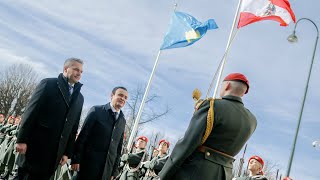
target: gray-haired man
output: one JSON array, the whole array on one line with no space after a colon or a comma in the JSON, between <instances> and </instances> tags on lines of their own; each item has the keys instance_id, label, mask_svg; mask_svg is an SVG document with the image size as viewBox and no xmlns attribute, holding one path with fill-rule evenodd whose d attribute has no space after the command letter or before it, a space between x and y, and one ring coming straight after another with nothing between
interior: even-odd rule
<instances>
[{"instance_id":1,"label":"gray-haired man","mask_svg":"<svg viewBox=\"0 0 320 180\"><path fill-rule=\"evenodd\" d=\"M79 81L82 75L83 61L76 58L70 58L65 61L63 71L57 78L46 78L41 81L35 90L23 115L21 124L17 138L16 150L21 155L25 154L25 160L23 163L19 163L19 179L37 179L45 180L50 178L59 164L64 165L72 153L81 113L84 99L80 91L82 85Z\"/></svg>"}]
</instances>

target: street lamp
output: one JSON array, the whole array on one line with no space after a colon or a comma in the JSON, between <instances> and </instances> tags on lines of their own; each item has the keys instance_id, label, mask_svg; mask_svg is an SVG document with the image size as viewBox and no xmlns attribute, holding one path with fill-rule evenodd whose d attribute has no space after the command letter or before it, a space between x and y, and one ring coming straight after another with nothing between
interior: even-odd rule
<instances>
[{"instance_id":1,"label":"street lamp","mask_svg":"<svg viewBox=\"0 0 320 180\"><path fill-rule=\"evenodd\" d=\"M320 140L318 141L314 141L312 144L313 148L314 146L315 148L320 147Z\"/></svg>"},{"instance_id":2,"label":"street lamp","mask_svg":"<svg viewBox=\"0 0 320 180\"><path fill-rule=\"evenodd\" d=\"M286 175L287 176L289 177L291 168L291 166L295 150L297 138L298 136L300 125L304 107L306 97L308 89L309 82L312 70L315 54L319 37L319 31L317 25L311 19L305 18L300 18L295 25L293 33L287 38L288 41L292 43L299 41L295 33L296 32L296 28L298 24L301 20L306 20L310 22L315 26L317 33L317 35L315 43L312 57L307 81L305 89L304 95L300 112L299 117L298 124L297 126L295 135L292 149L288 165L288 167Z\"/></svg>"}]
</instances>

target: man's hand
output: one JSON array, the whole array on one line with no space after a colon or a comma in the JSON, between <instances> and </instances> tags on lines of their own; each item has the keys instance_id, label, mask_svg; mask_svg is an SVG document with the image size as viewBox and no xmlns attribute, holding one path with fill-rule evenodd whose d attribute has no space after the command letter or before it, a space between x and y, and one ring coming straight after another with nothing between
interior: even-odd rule
<instances>
[{"instance_id":1,"label":"man's hand","mask_svg":"<svg viewBox=\"0 0 320 180\"><path fill-rule=\"evenodd\" d=\"M71 167L71 169L75 171L79 171L80 167L80 164L72 164Z\"/></svg>"},{"instance_id":2,"label":"man's hand","mask_svg":"<svg viewBox=\"0 0 320 180\"><path fill-rule=\"evenodd\" d=\"M114 176L111 176L110 180L113 180L114 178Z\"/></svg>"},{"instance_id":3,"label":"man's hand","mask_svg":"<svg viewBox=\"0 0 320 180\"><path fill-rule=\"evenodd\" d=\"M17 143L16 146L16 152L19 152L21 154L25 154L27 150L27 144L25 143Z\"/></svg>"},{"instance_id":4,"label":"man's hand","mask_svg":"<svg viewBox=\"0 0 320 180\"><path fill-rule=\"evenodd\" d=\"M63 155L60 161L60 165L62 166L67 163L68 157L69 156Z\"/></svg>"}]
</instances>

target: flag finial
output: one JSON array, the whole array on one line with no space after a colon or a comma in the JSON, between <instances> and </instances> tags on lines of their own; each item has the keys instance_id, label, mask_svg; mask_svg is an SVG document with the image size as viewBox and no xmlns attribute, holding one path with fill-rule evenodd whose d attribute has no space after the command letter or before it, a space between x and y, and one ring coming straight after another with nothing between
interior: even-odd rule
<instances>
[{"instance_id":1,"label":"flag finial","mask_svg":"<svg viewBox=\"0 0 320 180\"><path fill-rule=\"evenodd\" d=\"M174 11L176 11L178 5L175 1L174 6Z\"/></svg>"}]
</instances>

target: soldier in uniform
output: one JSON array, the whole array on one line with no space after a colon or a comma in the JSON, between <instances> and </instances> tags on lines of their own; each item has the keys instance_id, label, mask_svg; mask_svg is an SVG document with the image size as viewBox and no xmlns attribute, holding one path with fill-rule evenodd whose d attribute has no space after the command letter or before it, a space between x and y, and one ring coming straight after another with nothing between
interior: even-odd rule
<instances>
[{"instance_id":1,"label":"soldier in uniform","mask_svg":"<svg viewBox=\"0 0 320 180\"><path fill-rule=\"evenodd\" d=\"M153 178L157 176L158 174L162 169L168 158L169 157L167 153L169 148L170 144L169 142L163 139L161 141L160 139L158 150L159 151L158 155L154 157L151 161L147 161L142 164L142 168L145 173L145 177L142 179L144 180L148 180Z\"/></svg>"},{"instance_id":2,"label":"soldier in uniform","mask_svg":"<svg viewBox=\"0 0 320 180\"><path fill-rule=\"evenodd\" d=\"M5 166L4 171L0 176L1 179L8 179L8 178L12 171L14 167L14 164L16 156L15 148L16 140L17 140L16 136L18 132L18 127L21 121L21 117L19 116L17 116L14 120L14 125L10 128L7 131L6 139L8 139L8 144L5 150L4 151L2 158L0 160L2 169Z\"/></svg>"},{"instance_id":3,"label":"soldier in uniform","mask_svg":"<svg viewBox=\"0 0 320 180\"><path fill-rule=\"evenodd\" d=\"M159 150L156 148L154 148L151 158L152 158L156 157L159 153Z\"/></svg>"},{"instance_id":4,"label":"soldier in uniform","mask_svg":"<svg viewBox=\"0 0 320 180\"><path fill-rule=\"evenodd\" d=\"M249 175L246 177L238 177L231 179L234 180L268 180L268 178L263 175L263 171L262 171L264 164L264 162L262 158L258 156L253 156L249 158L248 165Z\"/></svg>"},{"instance_id":5,"label":"soldier in uniform","mask_svg":"<svg viewBox=\"0 0 320 180\"><path fill-rule=\"evenodd\" d=\"M12 136L10 134L14 127L13 122L14 124L14 116L10 116L8 119L6 124L1 128L0 133L1 142L0 149L0 171L2 174L5 170L5 166L4 162L8 161L7 160L6 152L10 143Z\"/></svg>"},{"instance_id":6,"label":"soldier in uniform","mask_svg":"<svg viewBox=\"0 0 320 180\"><path fill-rule=\"evenodd\" d=\"M4 134L2 132L3 127L6 125L5 122L6 124L5 120L5 116L2 114L0 114L0 144L1 144L4 138Z\"/></svg>"},{"instance_id":7,"label":"soldier in uniform","mask_svg":"<svg viewBox=\"0 0 320 180\"><path fill-rule=\"evenodd\" d=\"M121 180L135 180L139 179L140 174L139 167L141 163L145 160L146 156L146 151L145 149L147 145L148 139L148 138L144 136L141 136L137 138L135 146L135 150L131 153L123 154L121 158L120 168L123 168L122 172L119 178Z\"/></svg>"},{"instance_id":8,"label":"soldier in uniform","mask_svg":"<svg viewBox=\"0 0 320 180\"><path fill-rule=\"evenodd\" d=\"M178 141L171 154L159 175L162 180L174 179L175 180L189 180L193 179L210 180L228 180L232 179L232 169L235 155L239 153L243 146L253 133L256 127L257 123L255 116L249 110L244 107L241 97L249 91L249 81L243 74L237 73L232 73L225 77L220 92L221 99L212 99L210 98L200 102L195 111L183 138Z\"/></svg>"},{"instance_id":9,"label":"soldier in uniform","mask_svg":"<svg viewBox=\"0 0 320 180\"><path fill-rule=\"evenodd\" d=\"M7 134L13 129L11 128L15 128L14 125L15 118L14 116L10 116L7 121L7 124L2 127L0 131L0 141L1 145L0 150L0 161L2 164L1 160L7 147L9 142L10 142L11 138L11 136L7 136Z\"/></svg>"},{"instance_id":10,"label":"soldier in uniform","mask_svg":"<svg viewBox=\"0 0 320 180\"><path fill-rule=\"evenodd\" d=\"M10 116L8 119L8 124L9 124L13 125L15 121L15 117L14 116Z\"/></svg>"},{"instance_id":11,"label":"soldier in uniform","mask_svg":"<svg viewBox=\"0 0 320 180\"><path fill-rule=\"evenodd\" d=\"M2 127L4 123L5 117L3 114L0 114L0 129Z\"/></svg>"}]
</instances>

